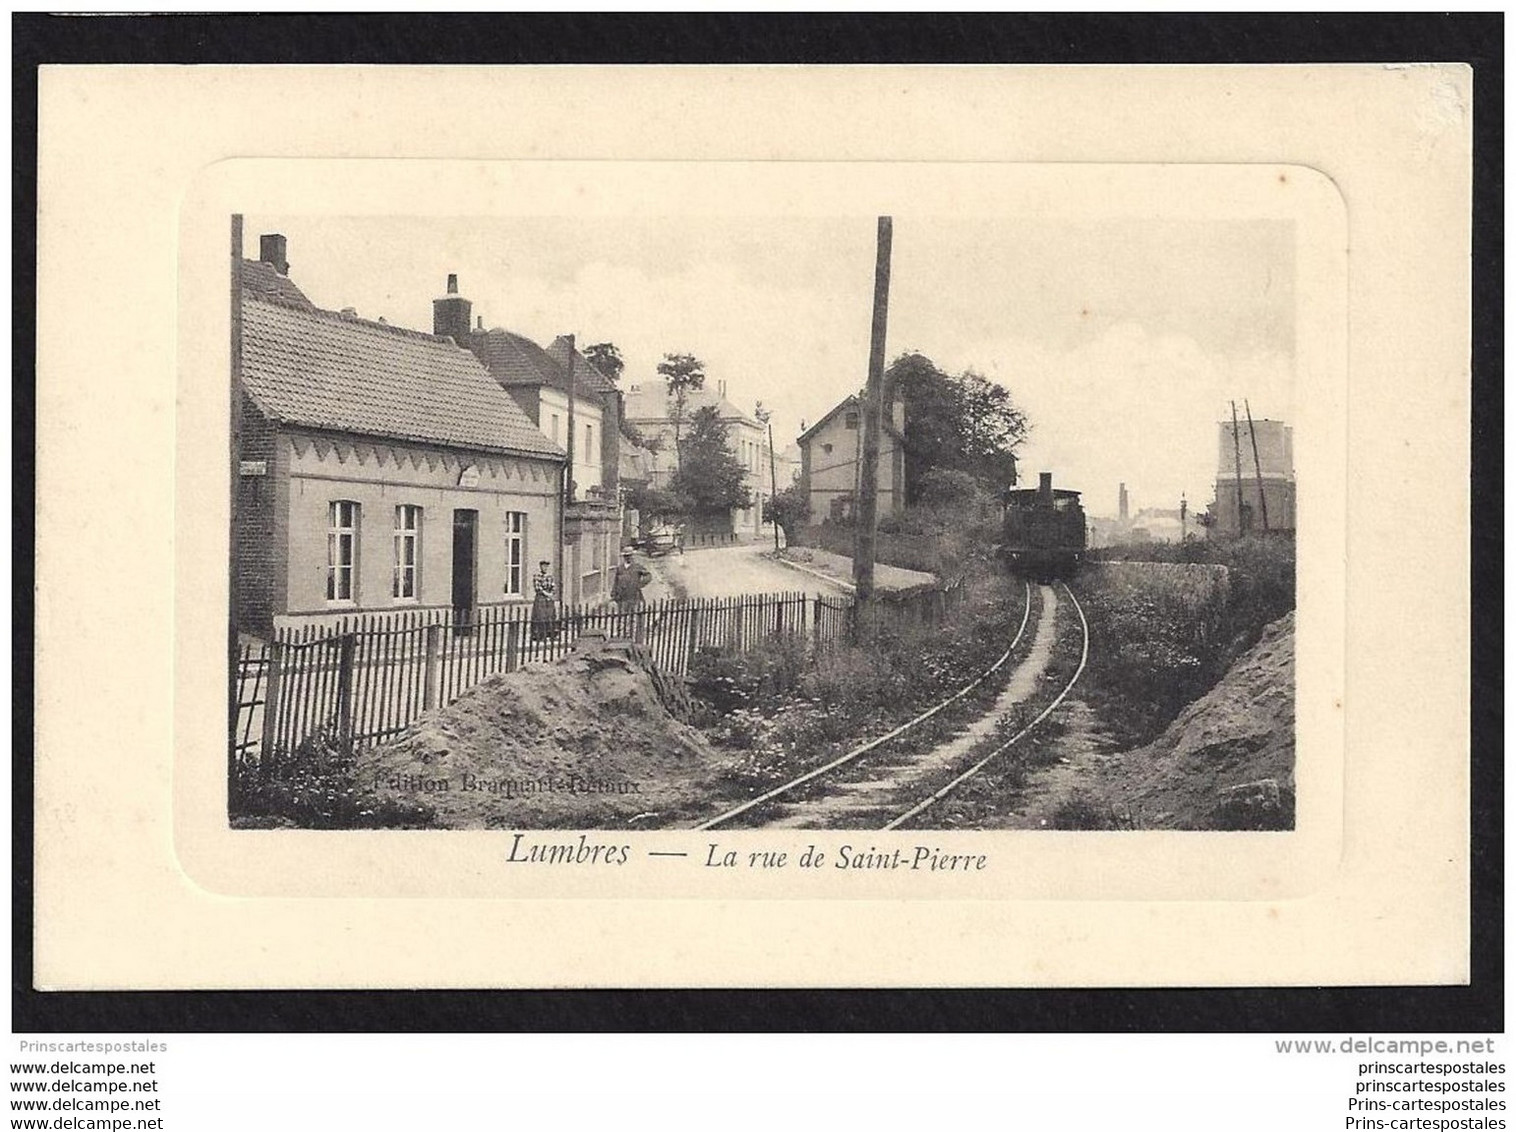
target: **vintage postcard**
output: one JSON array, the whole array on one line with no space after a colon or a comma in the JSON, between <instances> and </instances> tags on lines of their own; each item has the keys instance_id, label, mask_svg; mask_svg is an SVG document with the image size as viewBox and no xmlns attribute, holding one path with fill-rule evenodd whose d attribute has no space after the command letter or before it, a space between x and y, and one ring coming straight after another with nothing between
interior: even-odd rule
<instances>
[{"instance_id":1,"label":"vintage postcard","mask_svg":"<svg viewBox=\"0 0 1516 1132\"><path fill-rule=\"evenodd\" d=\"M916 135L866 147L821 128L774 159L761 116L746 148L694 130L681 152L648 135L641 146L456 146L445 115L433 143L382 150L329 144L312 128L273 152L209 134L175 172L150 273L174 372L153 375L165 472L155 520L172 541L158 707L173 731L129 796L88 786L89 766L39 746L38 967L49 985L1040 985L1444 981L1466 977L1467 924L1425 918L1466 893L1467 732L1374 739L1386 711L1466 713L1467 668L1439 671L1421 704L1385 702L1383 589L1397 561L1362 508L1409 425L1383 398L1412 379L1373 366L1407 299L1362 266L1436 244L1450 273L1467 247L1467 74L1458 68L1157 71L925 70L681 73L745 99L867 97L886 76L901 77L939 121L992 95L1137 85L1146 151L1092 122L1077 146ZM59 888L85 849L85 810L158 831L144 883L122 893L221 939L253 932L267 961L206 954L178 977L147 952L102 960L78 926L90 916ZM1409 162L1396 175L1435 187L1442 206L1407 234L1358 142L1301 121L1271 145L1247 132L1305 74L1343 98L1362 94ZM1467 280L1398 347L1429 360L1415 393L1444 407L1426 477L1467 483ZM62 69L43 81L44 102L71 125L42 184L56 193L104 88L129 101L173 98L188 77ZM551 107L542 73L406 71L407 121L474 99ZM1367 950L1328 941L1394 890L1414 895L1403 938ZM1159 126L1180 104L1226 94L1235 121L1187 147ZM639 107L668 98L628 71L585 69L561 77ZM71 276L78 230L41 240L40 278ZM69 351L57 290L43 288L42 361ZM369 72L294 75L311 97L348 99ZM232 68L211 93L239 105L274 75ZM1459 657L1466 584L1431 635ZM1387 876L1365 851L1405 837L1414 865ZM1402 792L1424 775L1446 790L1414 812ZM426 930L492 946L416 950ZM613 964L594 949L627 934L644 941ZM45 533L61 517L43 476L38 511ZM1402 484L1401 509L1418 518L1434 499Z\"/></svg>"}]
</instances>

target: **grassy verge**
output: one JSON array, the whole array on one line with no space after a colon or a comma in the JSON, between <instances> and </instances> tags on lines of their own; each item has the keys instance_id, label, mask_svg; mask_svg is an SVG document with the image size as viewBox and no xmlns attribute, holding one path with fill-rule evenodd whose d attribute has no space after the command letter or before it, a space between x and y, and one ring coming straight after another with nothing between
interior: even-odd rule
<instances>
[{"instance_id":1,"label":"grassy verge","mask_svg":"<svg viewBox=\"0 0 1516 1132\"><path fill-rule=\"evenodd\" d=\"M1287 540L1243 540L1229 543L1193 542L1182 547L1157 545L1109 548L1095 552L1072 585L1085 607L1091 630L1091 658L1082 692L1124 745L1136 746L1151 741L1190 703L1216 684L1231 663L1259 639L1265 626L1295 608L1294 542Z\"/></svg>"},{"instance_id":2,"label":"grassy verge","mask_svg":"<svg viewBox=\"0 0 1516 1132\"><path fill-rule=\"evenodd\" d=\"M965 604L940 626L885 630L871 643L837 647L807 658L779 645L747 654L709 658L694 672L691 690L704 709L696 719L710 742L734 756L723 781L729 800L740 801L826 762L860 742L887 732L967 685L1004 652L1022 615L1022 587L999 575L987 574L971 578ZM955 721L984 708L1001 686L993 679L910 733L912 743L931 743L951 732Z\"/></svg>"}]
</instances>

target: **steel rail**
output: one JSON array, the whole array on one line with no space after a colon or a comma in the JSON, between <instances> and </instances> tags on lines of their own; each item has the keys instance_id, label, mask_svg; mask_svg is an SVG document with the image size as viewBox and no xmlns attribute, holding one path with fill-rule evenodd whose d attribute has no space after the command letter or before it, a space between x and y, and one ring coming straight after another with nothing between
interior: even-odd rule
<instances>
[{"instance_id":1,"label":"steel rail","mask_svg":"<svg viewBox=\"0 0 1516 1132\"><path fill-rule=\"evenodd\" d=\"M1083 643L1079 665L1070 681L1054 700L1039 715L1012 737L934 793L884 826L883 831L892 830L931 807L1012 747L1030 732L1059 706L1076 684L1086 667L1089 649L1089 627L1081 606L1065 582L1063 586L1079 617L1083 632Z\"/></svg>"},{"instance_id":2,"label":"steel rail","mask_svg":"<svg viewBox=\"0 0 1516 1132\"><path fill-rule=\"evenodd\" d=\"M837 758L761 795L692 827L694 831L711 829L854 760L903 734L936 714L971 691L1005 664L1023 637L1029 621L1031 590L1029 582L1024 582L1024 609L1021 623L1012 641L1001 657L971 682L943 701L884 735L869 741Z\"/></svg>"}]
</instances>

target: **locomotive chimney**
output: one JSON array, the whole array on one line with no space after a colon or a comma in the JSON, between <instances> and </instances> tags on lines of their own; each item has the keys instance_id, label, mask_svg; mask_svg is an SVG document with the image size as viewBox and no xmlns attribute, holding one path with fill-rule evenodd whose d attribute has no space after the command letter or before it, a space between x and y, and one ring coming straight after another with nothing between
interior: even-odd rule
<instances>
[{"instance_id":1,"label":"locomotive chimney","mask_svg":"<svg viewBox=\"0 0 1516 1132\"><path fill-rule=\"evenodd\" d=\"M1039 474L1038 503L1042 506L1053 506L1052 472L1042 472Z\"/></svg>"}]
</instances>

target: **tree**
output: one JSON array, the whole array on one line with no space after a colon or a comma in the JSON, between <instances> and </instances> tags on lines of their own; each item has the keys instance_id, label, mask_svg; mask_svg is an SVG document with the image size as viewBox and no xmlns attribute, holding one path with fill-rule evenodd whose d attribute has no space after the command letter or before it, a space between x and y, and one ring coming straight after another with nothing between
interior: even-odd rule
<instances>
[{"instance_id":1,"label":"tree","mask_svg":"<svg viewBox=\"0 0 1516 1132\"><path fill-rule=\"evenodd\" d=\"M676 491L639 483L629 488L626 494L626 505L639 513L645 525L650 518L678 518L690 513L693 505L689 498Z\"/></svg>"},{"instance_id":2,"label":"tree","mask_svg":"<svg viewBox=\"0 0 1516 1132\"><path fill-rule=\"evenodd\" d=\"M810 515L809 499L799 484L791 484L764 503L763 521L777 523L784 533L787 545L795 545L798 536Z\"/></svg>"},{"instance_id":3,"label":"tree","mask_svg":"<svg viewBox=\"0 0 1516 1132\"><path fill-rule=\"evenodd\" d=\"M688 393L703 388L705 377L703 363L692 354L667 353L655 369L665 378L670 396L674 403L672 416L676 454L682 465L683 458L682 445L683 424Z\"/></svg>"},{"instance_id":4,"label":"tree","mask_svg":"<svg viewBox=\"0 0 1516 1132\"><path fill-rule=\"evenodd\" d=\"M922 499L923 477L936 468L963 472L997 489L1008 486L1013 474L1015 451L1030 432L1030 423L1005 388L972 371L951 376L918 352L897 357L888 371L906 408L906 500L912 504Z\"/></svg>"},{"instance_id":5,"label":"tree","mask_svg":"<svg viewBox=\"0 0 1516 1132\"><path fill-rule=\"evenodd\" d=\"M714 406L705 406L695 411L690 420L690 430L684 440L679 465L670 482L671 490L690 499L692 514L715 514L749 506L752 501L744 484L746 470L730 446L727 426Z\"/></svg>"},{"instance_id":6,"label":"tree","mask_svg":"<svg viewBox=\"0 0 1516 1132\"><path fill-rule=\"evenodd\" d=\"M601 342L584 347L583 354L613 385L618 383L624 370L625 364L618 348L611 342Z\"/></svg>"}]
</instances>

